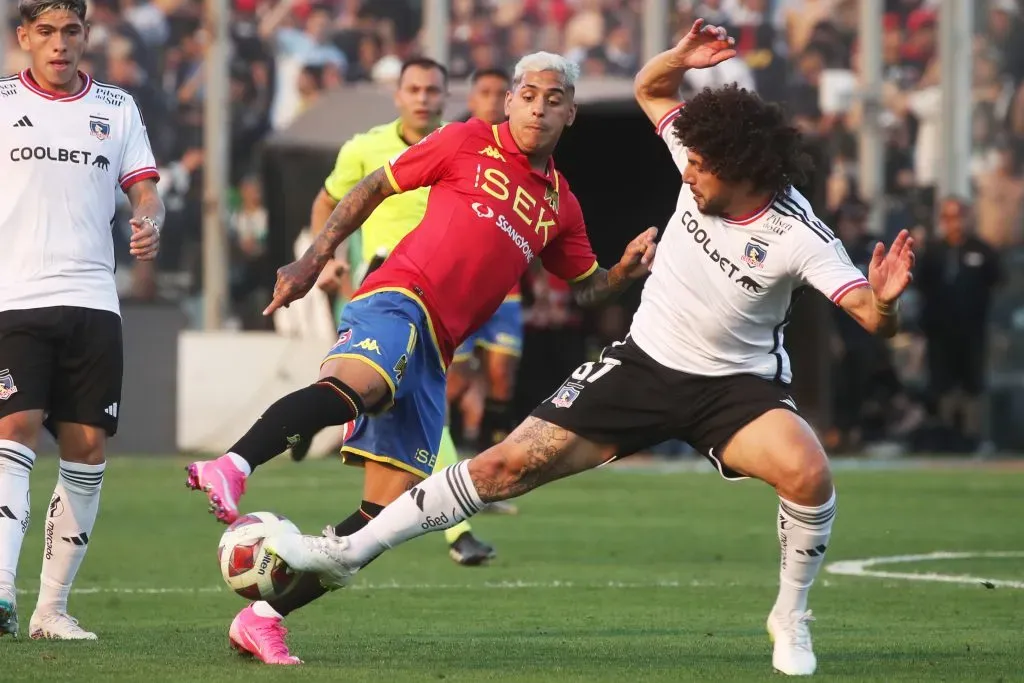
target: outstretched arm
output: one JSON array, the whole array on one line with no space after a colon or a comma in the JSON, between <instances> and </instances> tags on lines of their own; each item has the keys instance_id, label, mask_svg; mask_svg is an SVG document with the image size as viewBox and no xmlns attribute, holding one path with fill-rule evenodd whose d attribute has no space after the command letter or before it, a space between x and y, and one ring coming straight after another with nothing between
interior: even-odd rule
<instances>
[{"instance_id":1,"label":"outstretched arm","mask_svg":"<svg viewBox=\"0 0 1024 683\"><path fill-rule=\"evenodd\" d=\"M636 76L634 83L634 92L636 100L647 116L656 125L667 114L681 104L679 93L685 72L693 68L704 68L713 66L735 56L736 50L732 48L734 40L727 36L725 29L717 26L705 25L702 19L697 19L684 38L675 46L651 59Z\"/></svg>"},{"instance_id":2,"label":"outstretched arm","mask_svg":"<svg viewBox=\"0 0 1024 683\"><path fill-rule=\"evenodd\" d=\"M323 268L334 255L339 244L358 229L382 201L396 192L385 171L383 167L368 175L343 197L331 213L314 242L300 259L279 269L273 299L263 314L268 315L305 295L313 285Z\"/></svg>"},{"instance_id":3,"label":"outstretched arm","mask_svg":"<svg viewBox=\"0 0 1024 683\"><path fill-rule=\"evenodd\" d=\"M885 337L892 337L899 330L898 307L899 298L912 281L912 271L915 260L913 249L914 241L907 230L902 230L887 253L882 242L876 244L869 267L868 281L871 287L862 287L848 293L840 302L840 306L870 333Z\"/></svg>"},{"instance_id":4,"label":"outstretched arm","mask_svg":"<svg viewBox=\"0 0 1024 683\"><path fill-rule=\"evenodd\" d=\"M583 307L594 307L609 301L623 291L636 280L644 277L649 274L656 252L655 238L658 232L657 228L651 227L630 242L618 264L609 269L598 268L589 276L579 281L570 284L576 302Z\"/></svg>"}]
</instances>

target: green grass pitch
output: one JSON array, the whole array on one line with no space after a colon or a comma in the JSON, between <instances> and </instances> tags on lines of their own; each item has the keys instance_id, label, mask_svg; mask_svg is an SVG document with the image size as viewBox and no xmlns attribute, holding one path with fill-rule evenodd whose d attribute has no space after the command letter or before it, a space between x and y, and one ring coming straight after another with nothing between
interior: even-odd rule
<instances>
[{"instance_id":1,"label":"green grass pitch","mask_svg":"<svg viewBox=\"0 0 1024 683\"><path fill-rule=\"evenodd\" d=\"M99 520L69 611L101 638L96 644L0 640L0 681L246 681L742 681L775 680L764 622L775 595L778 557L773 492L759 482L725 483L715 474L600 470L552 485L520 499L520 517L477 517L478 535L498 545L499 559L488 568L460 568L449 561L441 534L421 538L381 558L360 574L354 587L330 595L289 619L290 645L307 665L287 670L263 666L234 654L227 646L227 624L245 601L224 589L216 563L216 543L223 528L206 513L202 495L184 489L183 459L117 459L108 468ZM821 680L894 681L1024 681L1024 590L1018 588L822 574L812 596L813 630ZM839 513L827 559L833 561L950 551L1024 551L1024 470L838 471ZM288 516L308 532L348 515L360 498L360 473L330 460L295 464L284 458L256 472L242 511L271 510ZM56 474L54 457L41 459L32 475L34 520L22 556L19 583L23 632L34 604L42 547L42 520ZM963 574L1024 583L1024 555L1018 557L941 560L874 568L903 572Z\"/></svg>"}]
</instances>

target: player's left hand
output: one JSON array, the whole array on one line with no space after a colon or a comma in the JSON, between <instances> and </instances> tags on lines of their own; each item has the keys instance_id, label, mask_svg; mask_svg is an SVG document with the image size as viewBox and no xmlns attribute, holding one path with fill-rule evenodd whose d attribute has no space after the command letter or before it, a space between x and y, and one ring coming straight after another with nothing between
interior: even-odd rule
<instances>
[{"instance_id":1,"label":"player's left hand","mask_svg":"<svg viewBox=\"0 0 1024 683\"><path fill-rule=\"evenodd\" d=\"M898 234L887 254L884 244L880 242L876 244L869 267L868 279L877 300L883 304L891 304L898 299L913 279L912 271L915 260L913 249L914 241L908 230L903 230Z\"/></svg>"},{"instance_id":2,"label":"player's left hand","mask_svg":"<svg viewBox=\"0 0 1024 683\"><path fill-rule=\"evenodd\" d=\"M629 242L620 260L619 266L629 279L638 279L650 274L657 247L655 241L659 228L651 227Z\"/></svg>"},{"instance_id":3,"label":"player's left hand","mask_svg":"<svg viewBox=\"0 0 1024 683\"><path fill-rule=\"evenodd\" d=\"M130 218L130 223L132 234L130 240L130 254L141 261L150 261L155 259L159 251L160 237L159 230L149 221L145 221L141 218Z\"/></svg>"}]
</instances>

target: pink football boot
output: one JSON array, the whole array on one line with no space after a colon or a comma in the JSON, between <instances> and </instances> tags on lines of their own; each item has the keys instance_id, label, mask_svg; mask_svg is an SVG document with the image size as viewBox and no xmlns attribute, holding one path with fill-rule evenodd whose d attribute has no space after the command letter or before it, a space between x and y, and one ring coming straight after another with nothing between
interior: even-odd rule
<instances>
[{"instance_id":1,"label":"pink football boot","mask_svg":"<svg viewBox=\"0 0 1024 683\"><path fill-rule=\"evenodd\" d=\"M246 476L232 461L229 456L225 455L213 460L195 462L187 466L186 470L188 474L186 486L194 490L202 490L206 493L210 502L210 510L218 520L226 524L232 524L239 516L238 505L241 497L245 491Z\"/></svg>"},{"instance_id":2,"label":"pink football boot","mask_svg":"<svg viewBox=\"0 0 1024 683\"><path fill-rule=\"evenodd\" d=\"M234 618L229 630L230 645L239 652L253 656L266 664L277 665L293 665L302 664L300 658L290 655L285 639L287 630L278 618L257 616L251 603Z\"/></svg>"}]
</instances>

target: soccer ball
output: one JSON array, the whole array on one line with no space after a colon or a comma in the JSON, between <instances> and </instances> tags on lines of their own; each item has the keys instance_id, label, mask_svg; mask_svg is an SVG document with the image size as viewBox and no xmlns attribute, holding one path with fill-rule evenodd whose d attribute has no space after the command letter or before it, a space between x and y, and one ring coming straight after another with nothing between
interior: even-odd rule
<instances>
[{"instance_id":1,"label":"soccer ball","mask_svg":"<svg viewBox=\"0 0 1024 683\"><path fill-rule=\"evenodd\" d=\"M238 595L254 601L280 598L291 589L298 575L290 570L283 560L263 548L265 537L282 532L300 533L298 527L286 518L271 512L254 512L240 517L226 529L219 542L218 558L223 578L229 587Z\"/></svg>"}]
</instances>

